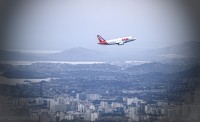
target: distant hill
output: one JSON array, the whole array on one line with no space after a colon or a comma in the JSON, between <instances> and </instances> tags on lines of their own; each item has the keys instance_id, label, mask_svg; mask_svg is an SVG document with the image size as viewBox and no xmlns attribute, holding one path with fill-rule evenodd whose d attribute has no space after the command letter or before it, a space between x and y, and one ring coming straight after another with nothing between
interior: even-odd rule
<instances>
[{"instance_id":1,"label":"distant hill","mask_svg":"<svg viewBox=\"0 0 200 122\"><path fill-rule=\"evenodd\" d=\"M78 48L73 48L57 53L51 54L47 56L47 59L52 60L60 60L64 61L62 60L73 61L101 61L105 59L106 59L106 57L104 53L99 51L91 50L86 48L80 47L76 47Z\"/></svg>"},{"instance_id":2,"label":"distant hill","mask_svg":"<svg viewBox=\"0 0 200 122\"><path fill-rule=\"evenodd\" d=\"M167 74L171 74L176 72L180 72L180 71L184 70L184 68L180 66L167 64L164 64L153 62L152 63L148 63L135 66L133 66L129 68L125 69L128 71L133 73L137 75L140 74L145 74L154 72Z\"/></svg>"},{"instance_id":3,"label":"distant hill","mask_svg":"<svg viewBox=\"0 0 200 122\"><path fill-rule=\"evenodd\" d=\"M200 42L196 41L187 41L189 42L185 42L167 47L164 48L145 51L142 49L126 51L122 50L122 49L116 53L115 51L111 52L91 50L86 48L80 47L73 48L56 53L50 54L29 53L21 52L14 51L0 50L0 61L116 61L137 60L151 60L156 61L168 59L180 59L185 58L183 59L192 58L199 59L199 52Z\"/></svg>"},{"instance_id":4,"label":"distant hill","mask_svg":"<svg viewBox=\"0 0 200 122\"><path fill-rule=\"evenodd\" d=\"M108 58L104 55L107 55L99 51L91 50L82 47L78 47L76 48L72 48L61 52L50 54L31 53L15 51L1 50L0 51L0 61L100 61L105 59Z\"/></svg>"},{"instance_id":5,"label":"distant hill","mask_svg":"<svg viewBox=\"0 0 200 122\"><path fill-rule=\"evenodd\" d=\"M138 79L143 80L143 79L154 80L162 81L166 80L170 81L168 80L187 79L191 79L200 78L200 66L195 66L197 67L194 67L184 70L180 72L170 74L166 74L162 72L149 72L145 74L141 74L139 75L137 74L135 75ZM144 70L147 68L143 69Z\"/></svg>"},{"instance_id":6,"label":"distant hill","mask_svg":"<svg viewBox=\"0 0 200 122\"><path fill-rule=\"evenodd\" d=\"M195 66L193 67L178 73L174 74L173 73L173 77L186 78L200 78L200 66Z\"/></svg>"},{"instance_id":7,"label":"distant hill","mask_svg":"<svg viewBox=\"0 0 200 122\"><path fill-rule=\"evenodd\" d=\"M34 61L41 60L45 59L43 58L44 56L40 54L28 53L15 51L1 50L0 51L0 61Z\"/></svg>"},{"instance_id":8,"label":"distant hill","mask_svg":"<svg viewBox=\"0 0 200 122\"><path fill-rule=\"evenodd\" d=\"M174 45L159 49L153 50L150 51L155 55L159 55L164 57L173 58L181 58L185 57L192 58L199 58L198 55L199 57L200 46L200 42L198 41L187 41L189 42L185 42Z\"/></svg>"}]
</instances>

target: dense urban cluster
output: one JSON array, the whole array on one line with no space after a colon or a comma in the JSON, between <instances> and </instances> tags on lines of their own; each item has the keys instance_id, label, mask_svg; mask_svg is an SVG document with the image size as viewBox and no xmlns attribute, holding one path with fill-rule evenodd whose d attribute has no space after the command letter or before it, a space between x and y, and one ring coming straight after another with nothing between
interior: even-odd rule
<instances>
[{"instance_id":1,"label":"dense urban cluster","mask_svg":"<svg viewBox=\"0 0 200 122\"><path fill-rule=\"evenodd\" d=\"M80 121L85 122L89 121L104 122L161 122L166 122L170 121L175 122L187 122L191 121L196 122L200 119L200 92L199 88L200 84L198 75L195 76L185 75L188 70L191 72L192 69L188 69L183 66L155 63L144 64L135 66L131 65L118 66L105 63L97 64L85 64L77 65L54 63L36 63L29 65L5 66L3 67L7 67L2 76L10 78L24 78L30 80L26 80L22 83L18 83L14 85L2 84L0 85L1 103L0 108L2 117L0 121L6 120L11 121L17 116L20 121L41 122L65 122ZM51 77L51 80L47 81L44 80L36 82L32 82L30 78L48 78ZM200 70L195 69L196 73Z\"/></svg>"}]
</instances>

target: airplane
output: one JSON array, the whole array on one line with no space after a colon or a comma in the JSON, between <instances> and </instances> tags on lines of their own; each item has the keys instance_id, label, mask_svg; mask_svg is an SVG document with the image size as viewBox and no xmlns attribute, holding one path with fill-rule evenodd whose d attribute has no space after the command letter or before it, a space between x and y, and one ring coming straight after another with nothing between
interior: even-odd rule
<instances>
[{"instance_id":1,"label":"airplane","mask_svg":"<svg viewBox=\"0 0 200 122\"><path fill-rule=\"evenodd\" d=\"M124 45L124 43L125 43L136 40L136 38L132 37L133 36L119 38L110 40L106 40L104 39L99 35L97 35L98 40L99 40L98 44L103 45L116 45L114 44L120 45Z\"/></svg>"}]
</instances>

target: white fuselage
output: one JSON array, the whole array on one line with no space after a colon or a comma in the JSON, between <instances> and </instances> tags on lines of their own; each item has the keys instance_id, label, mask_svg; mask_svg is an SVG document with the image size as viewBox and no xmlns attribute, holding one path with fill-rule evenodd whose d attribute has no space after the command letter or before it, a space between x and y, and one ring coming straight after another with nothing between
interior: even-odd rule
<instances>
[{"instance_id":1,"label":"white fuselage","mask_svg":"<svg viewBox=\"0 0 200 122\"><path fill-rule=\"evenodd\" d=\"M108 40L105 41L109 44L108 45L118 44L119 45L123 45L125 43L136 40L136 39L131 36L127 37L119 38L116 39Z\"/></svg>"}]
</instances>

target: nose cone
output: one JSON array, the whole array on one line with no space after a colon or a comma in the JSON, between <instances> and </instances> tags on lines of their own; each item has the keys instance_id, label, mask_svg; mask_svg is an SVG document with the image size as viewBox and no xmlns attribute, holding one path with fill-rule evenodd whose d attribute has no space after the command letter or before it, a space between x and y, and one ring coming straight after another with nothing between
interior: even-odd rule
<instances>
[{"instance_id":1,"label":"nose cone","mask_svg":"<svg viewBox=\"0 0 200 122\"><path fill-rule=\"evenodd\" d=\"M132 36L131 37L131 40L135 40L137 39Z\"/></svg>"}]
</instances>

